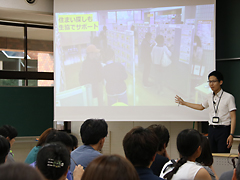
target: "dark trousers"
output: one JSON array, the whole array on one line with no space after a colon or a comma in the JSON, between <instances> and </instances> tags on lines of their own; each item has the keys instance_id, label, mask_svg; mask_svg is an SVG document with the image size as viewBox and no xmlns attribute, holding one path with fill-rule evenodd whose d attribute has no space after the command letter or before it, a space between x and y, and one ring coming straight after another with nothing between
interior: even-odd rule
<instances>
[{"instance_id":1,"label":"dark trousers","mask_svg":"<svg viewBox=\"0 0 240 180\"><path fill-rule=\"evenodd\" d=\"M230 134L230 130L231 126L209 126L208 131L208 136L212 152L213 153L230 153L231 148L228 149L227 146L227 139Z\"/></svg>"}]
</instances>

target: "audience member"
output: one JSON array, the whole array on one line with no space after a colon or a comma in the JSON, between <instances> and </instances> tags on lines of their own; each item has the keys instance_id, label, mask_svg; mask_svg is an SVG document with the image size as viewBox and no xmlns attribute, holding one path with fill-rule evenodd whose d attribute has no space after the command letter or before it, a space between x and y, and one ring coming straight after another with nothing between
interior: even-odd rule
<instances>
[{"instance_id":1,"label":"audience member","mask_svg":"<svg viewBox=\"0 0 240 180\"><path fill-rule=\"evenodd\" d=\"M2 164L6 162L7 156L9 152L10 148L10 144L8 140L4 137L1 135L0 136L0 164Z\"/></svg>"},{"instance_id":2,"label":"audience member","mask_svg":"<svg viewBox=\"0 0 240 180\"><path fill-rule=\"evenodd\" d=\"M150 167L154 160L158 149L158 144L159 142L157 137L154 132L153 132L148 129L147 129L140 127L135 127L126 134L123 140L123 146L126 158L131 162L137 171L137 172L139 176L140 180L147 180L151 179L153 180L157 180L161 179L158 176L154 175Z\"/></svg>"},{"instance_id":3,"label":"audience member","mask_svg":"<svg viewBox=\"0 0 240 180\"><path fill-rule=\"evenodd\" d=\"M159 176L162 169L164 165L164 164L168 162L170 158L168 154L167 153L166 148L168 144L170 136L169 133L168 129L163 125L159 124L154 124L146 128L154 132L157 136L159 141L158 145L158 150L156 155L155 160L150 167L155 175Z\"/></svg>"},{"instance_id":4,"label":"audience member","mask_svg":"<svg viewBox=\"0 0 240 180\"><path fill-rule=\"evenodd\" d=\"M218 178L212 165L213 163L213 158L211 150L209 141L207 137L203 136L202 137L202 141L201 145L202 149L201 155L196 159L197 164L201 165L207 170L210 175L212 179L213 180L219 179Z\"/></svg>"},{"instance_id":5,"label":"audience member","mask_svg":"<svg viewBox=\"0 0 240 180\"><path fill-rule=\"evenodd\" d=\"M95 159L90 163L89 164L84 173L82 177L82 180L139 180L138 174L132 164L126 159L118 155L110 155L108 156L104 155Z\"/></svg>"},{"instance_id":6,"label":"audience member","mask_svg":"<svg viewBox=\"0 0 240 180\"><path fill-rule=\"evenodd\" d=\"M21 163L15 162L17 163L7 163L3 165L0 166L0 180L44 180L44 178L41 173L32 167L26 164L22 163Z\"/></svg>"},{"instance_id":7,"label":"audience member","mask_svg":"<svg viewBox=\"0 0 240 180\"><path fill-rule=\"evenodd\" d=\"M77 147L78 149L78 140L76 136L72 134L70 134L70 138L71 137L73 142L72 151L76 149Z\"/></svg>"},{"instance_id":8,"label":"audience member","mask_svg":"<svg viewBox=\"0 0 240 180\"><path fill-rule=\"evenodd\" d=\"M173 168L168 168L168 163L165 164L162 170L160 177L162 177L168 180L177 180L181 179L188 180L211 180L211 178L209 174L206 169L205 169L201 166L196 164L195 162L196 158L200 156L202 147L201 149L202 136L197 130L191 129L185 129L178 134L177 139L177 148L181 158L175 163Z\"/></svg>"},{"instance_id":9,"label":"audience member","mask_svg":"<svg viewBox=\"0 0 240 180\"><path fill-rule=\"evenodd\" d=\"M80 163L83 167L85 169L90 162L97 157L103 154L97 151L101 150L103 146L105 141L105 137L107 136L108 132L108 126L104 119L88 119L81 125L80 132L81 137L83 144L83 145L74 150L71 154L71 162L70 171L73 172L76 164L79 165Z\"/></svg>"},{"instance_id":10,"label":"audience member","mask_svg":"<svg viewBox=\"0 0 240 180\"><path fill-rule=\"evenodd\" d=\"M42 173L46 180L65 180L67 176L68 171L70 164L70 153L68 149L63 144L57 143L49 143L51 144L47 144L40 149L37 155L36 166L40 171Z\"/></svg>"},{"instance_id":11,"label":"audience member","mask_svg":"<svg viewBox=\"0 0 240 180\"><path fill-rule=\"evenodd\" d=\"M234 168L233 173L232 180L240 180L240 162L238 159L237 166L238 167ZM231 179L231 178L230 177L230 179Z\"/></svg>"},{"instance_id":12,"label":"audience member","mask_svg":"<svg viewBox=\"0 0 240 180\"><path fill-rule=\"evenodd\" d=\"M8 125L2 125L4 126L0 127L0 135L4 136L9 142L10 144L10 148L11 148L15 141L15 137L17 137L18 133L16 129L12 126ZM13 157L14 155L11 150L10 150L7 157L7 161L8 163L15 162Z\"/></svg>"},{"instance_id":13,"label":"audience member","mask_svg":"<svg viewBox=\"0 0 240 180\"><path fill-rule=\"evenodd\" d=\"M72 140L70 136L70 134L69 136L66 132L60 131L53 131L51 132L50 132L46 139L46 144L51 143L61 143L68 149L69 153L72 151ZM72 180L72 174L69 170L67 174L67 179L70 180ZM30 165L34 167L36 166L36 162L35 162Z\"/></svg>"},{"instance_id":14,"label":"audience member","mask_svg":"<svg viewBox=\"0 0 240 180\"><path fill-rule=\"evenodd\" d=\"M25 163L30 164L36 161L37 154L40 149L45 143L46 139L50 132L51 134L51 132L55 130L53 128L49 128L47 129L41 134L37 143L35 147L33 147L31 151L29 153L25 161Z\"/></svg>"},{"instance_id":15,"label":"audience member","mask_svg":"<svg viewBox=\"0 0 240 180\"><path fill-rule=\"evenodd\" d=\"M230 171L225 172L220 176L219 180L228 180L232 178L234 173L234 170L230 170ZM238 157L240 154L240 144L239 142L238 149Z\"/></svg>"}]
</instances>

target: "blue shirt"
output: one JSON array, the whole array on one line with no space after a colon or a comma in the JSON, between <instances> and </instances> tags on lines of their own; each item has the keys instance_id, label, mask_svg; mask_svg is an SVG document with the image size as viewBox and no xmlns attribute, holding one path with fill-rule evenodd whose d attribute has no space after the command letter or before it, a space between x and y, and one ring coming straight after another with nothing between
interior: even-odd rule
<instances>
[{"instance_id":1,"label":"blue shirt","mask_svg":"<svg viewBox=\"0 0 240 180\"><path fill-rule=\"evenodd\" d=\"M72 151L71 156L71 160L70 171L73 172L77 163L78 166L80 164L85 169L90 162L96 158L102 155L102 154L91 147L92 146L87 145L83 145Z\"/></svg>"},{"instance_id":2,"label":"blue shirt","mask_svg":"<svg viewBox=\"0 0 240 180\"><path fill-rule=\"evenodd\" d=\"M150 168L144 167L135 167L136 170L139 176L140 180L165 180L153 174L152 170Z\"/></svg>"},{"instance_id":3,"label":"blue shirt","mask_svg":"<svg viewBox=\"0 0 240 180\"><path fill-rule=\"evenodd\" d=\"M37 155L39 151L41 148L41 146L36 146L33 148L32 149L29 153L25 161L25 163L30 164L36 161Z\"/></svg>"}]
</instances>

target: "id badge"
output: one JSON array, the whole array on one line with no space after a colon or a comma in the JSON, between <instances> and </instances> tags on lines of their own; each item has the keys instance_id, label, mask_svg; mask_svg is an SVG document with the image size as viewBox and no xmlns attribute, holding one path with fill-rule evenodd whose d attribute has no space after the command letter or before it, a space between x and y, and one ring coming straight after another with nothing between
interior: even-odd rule
<instances>
[{"instance_id":1,"label":"id badge","mask_svg":"<svg viewBox=\"0 0 240 180\"><path fill-rule=\"evenodd\" d=\"M215 123L219 123L219 117L216 117L216 116L212 118L212 122Z\"/></svg>"}]
</instances>

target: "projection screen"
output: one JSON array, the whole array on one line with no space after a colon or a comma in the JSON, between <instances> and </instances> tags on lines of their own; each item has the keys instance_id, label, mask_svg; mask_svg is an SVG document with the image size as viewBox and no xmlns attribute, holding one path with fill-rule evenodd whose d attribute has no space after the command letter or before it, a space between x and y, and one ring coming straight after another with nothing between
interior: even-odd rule
<instances>
[{"instance_id":1,"label":"projection screen","mask_svg":"<svg viewBox=\"0 0 240 180\"><path fill-rule=\"evenodd\" d=\"M54 102L55 106L54 117L55 121L80 121L89 118L103 118L110 121L208 121L208 110L198 111L176 104L174 99L175 95L180 95L186 102L201 103L211 91L207 82L207 76L215 67L215 0L168 0L123 0L119 1L113 0L90 0L86 1L80 0L56 0L54 4L54 47L55 69L55 91Z\"/></svg>"}]
</instances>

